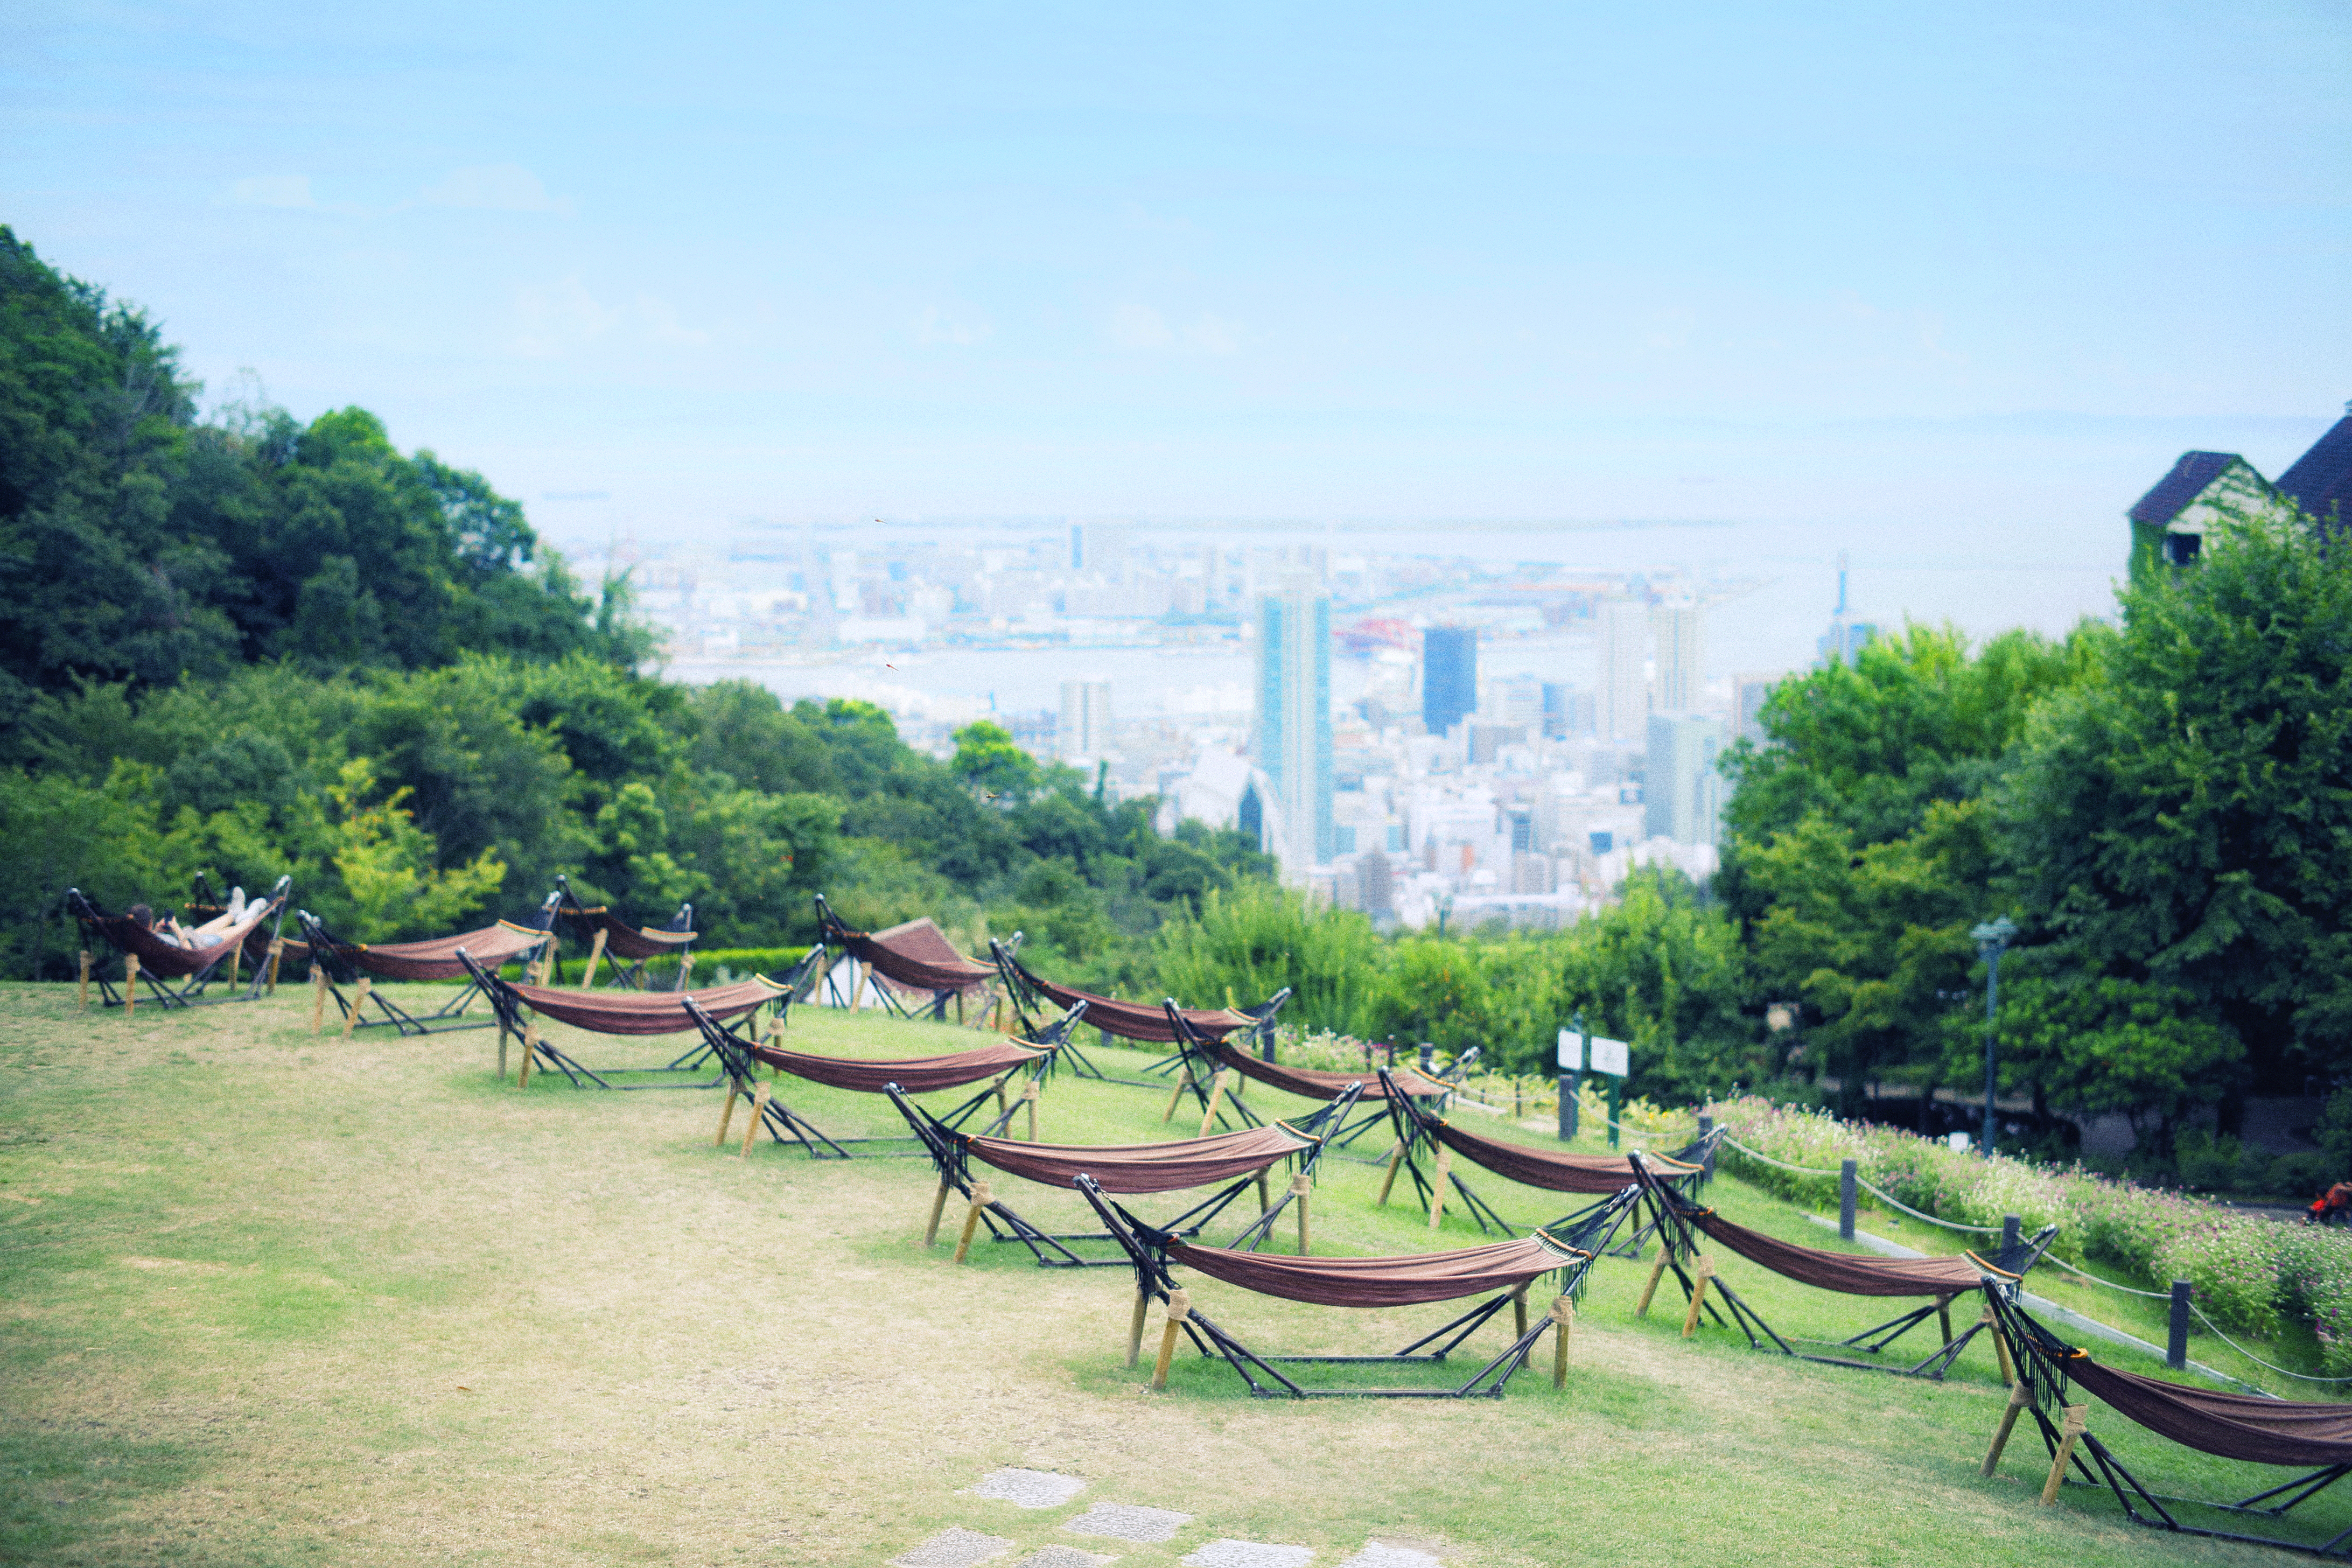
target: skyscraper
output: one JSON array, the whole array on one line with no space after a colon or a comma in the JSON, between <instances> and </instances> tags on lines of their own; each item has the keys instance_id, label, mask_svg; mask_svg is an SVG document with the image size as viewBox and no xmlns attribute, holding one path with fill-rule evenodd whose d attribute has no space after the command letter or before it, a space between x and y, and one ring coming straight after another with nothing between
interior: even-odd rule
<instances>
[{"instance_id":1,"label":"skyscraper","mask_svg":"<svg viewBox=\"0 0 2352 1568\"><path fill-rule=\"evenodd\" d=\"M1062 683L1060 719L1056 747L1063 759L1102 759L1112 750L1112 721L1110 686L1107 680L1066 680Z\"/></svg>"},{"instance_id":2,"label":"skyscraper","mask_svg":"<svg viewBox=\"0 0 2352 1568\"><path fill-rule=\"evenodd\" d=\"M1692 603L1656 606L1651 613L1651 625L1655 639L1654 709L1670 712L1688 712L1699 708L1704 690L1702 668L1702 610Z\"/></svg>"},{"instance_id":3,"label":"skyscraper","mask_svg":"<svg viewBox=\"0 0 2352 1568\"><path fill-rule=\"evenodd\" d=\"M1649 713L1647 673L1648 613L1643 605L1613 602L1601 606L1599 616L1598 639L1599 686L1597 693L1597 730L1601 739L1619 742L1642 742Z\"/></svg>"},{"instance_id":4,"label":"skyscraper","mask_svg":"<svg viewBox=\"0 0 2352 1568\"><path fill-rule=\"evenodd\" d=\"M1817 642L1816 669L1834 662L1853 663L1861 649L1874 639L1876 627L1874 624L1853 621L1850 618L1847 595L1848 577L1847 555L1842 551L1838 563L1838 589L1836 605L1829 629Z\"/></svg>"},{"instance_id":5,"label":"skyscraper","mask_svg":"<svg viewBox=\"0 0 2352 1568\"><path fill-rule=\"evenodd\" d=\"M1303 884L1311 867L1329 861L1333 852L1333 741L1330 710L1330 619L1328 597L1299 589L1263 597L1259 600L1256 694L1253 757L1273 784L1276 798L1266 805L1281 817L1285 880Z\"/></svg>"},{"instance_id":6,"label":"skyscraper","mask_svg":"<svg viewBox=\"0 0 2352 1568\"><path fill-rule=\"evenodd\" d=\"M1477 707L1476 653L1477 629L1470 626L1441 626L1428 628L1423 635L1423 725L1428 734L1442 736Z\"/></svg>"},{"instance_id":7,"label":"skyscraper","mask_svg":"<svg viewBox=\"0 0 2352 1568\"><path fill-rule=\"evenodd\" d=\"M1649 719L1644 795L1646 833L1651 837L1664 837L1684 844L1711 844L1717 841L1723 781L1715 765L1723 746L1723 728L1720 721L1685 714L1658 713Z\"/></svg>"}]
</instances>

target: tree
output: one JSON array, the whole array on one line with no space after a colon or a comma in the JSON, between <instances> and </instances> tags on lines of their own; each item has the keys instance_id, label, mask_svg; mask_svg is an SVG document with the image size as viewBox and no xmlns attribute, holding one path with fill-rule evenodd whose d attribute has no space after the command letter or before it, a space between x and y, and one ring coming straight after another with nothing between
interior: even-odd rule
<instances>
[{"instance_id":1,"label":"tree","mask_svg":"<svg viewBox=\"0 0 2352 1568\"><path fill-rule=\"evenodd\" d=\"M981 720L954 733L957 748L950 766L956 776L985 799L1010 806L1025 802L1039 784L1039 770L1035 760L1000 725Z\"/></svg>"}]
</instances>

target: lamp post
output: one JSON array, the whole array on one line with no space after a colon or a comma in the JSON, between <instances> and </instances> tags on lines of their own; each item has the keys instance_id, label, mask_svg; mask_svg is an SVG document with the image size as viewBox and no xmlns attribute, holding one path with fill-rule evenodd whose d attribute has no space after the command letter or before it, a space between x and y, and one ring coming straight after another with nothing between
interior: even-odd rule
<instances>
[{"instance_id":1,"label":"lamp post","mask_svg":"<svg viewBox=\"0 0 2352 1568\"><path fill-rule=\"evenodd\" d=\"M1996 1022L1999 960L2018 930L2014 923L2004 915L1977 925L1970 933L1988 966L1986 1040L1985 1045L1985 1094L1980 1152L1989 1159L1994 1149L1996 1124Z\"/></svg>"}]
</instances>

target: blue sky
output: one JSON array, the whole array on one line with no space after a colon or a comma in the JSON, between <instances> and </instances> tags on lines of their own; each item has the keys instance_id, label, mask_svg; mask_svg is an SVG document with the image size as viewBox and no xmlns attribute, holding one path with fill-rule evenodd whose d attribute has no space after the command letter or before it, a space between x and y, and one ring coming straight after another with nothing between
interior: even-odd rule
<instances>
[{"instance_id":1,"label":"blue sky","mask_svg":"<svg viewBox=\"0 0 2352 1568\"><path fill-rule=\"evenodd\" d=\"M1759 7L933 6L77 5L20 0L0 10L0 216L58 264L152 308L220 397L247 371L299 415L351 402L527 500L592 489L682 533L751 518L1089 513L1306 518L1712 518L1851 527L1859 539L1980 530L2069 561L2119 553L2117 513L2186 446L2232 447L2274 474L2352 398L2352 11L2338 4Z\"/></svg>"}]
</instances>

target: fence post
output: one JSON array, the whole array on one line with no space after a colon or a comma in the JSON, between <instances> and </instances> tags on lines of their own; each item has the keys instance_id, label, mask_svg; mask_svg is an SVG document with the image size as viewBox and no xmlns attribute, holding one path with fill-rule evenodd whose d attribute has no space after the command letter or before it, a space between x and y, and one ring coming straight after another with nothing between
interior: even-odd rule
<instances>
[{"instance_id":1,"label":"fence post","mask_svg":"<svg viewBox=\"0 0 2352 1568\"><path fill-rule=\"evenodd\" d=\"M1622 1113L1622 1091L1624 1079L1613 1074L1609 1076L1608 1146L1613 1150L1619 1147Z\"/></svg>"},{"instance_id":2,"label":"fence post","mask_svg":"<svg viewBox=\"0 0 2352 1568\"><path fill-rule=\"evenodd\" d=\"M2166 1364L2172 1370L2184 1370L2187 1364L2187 1347L2189 1330L2191 1281L2177 1279L2171 1282L2169 1322Z\"/></svg>"},{"instance_id":3,"label":"fence post","mask_svg":"<svg viewBox=\"0 0 2352 1568\"><path fill-rule=\"evenodd\" d=\"M1701 1163L1709 1178L1713 1175L1714 1157L1712 1145L1708 1142L1714 1127L1714 1118L1709 1114L1702 1112L1697 1116L1697 1135L1703 1146Z\"/></svg>"},{"instance_id":4,"label":"fence post","mask_svg":"<svg viewBox=\"0 0 2352 1568\"><path fill-rule=\"evenodd\" d=\"M2000 1261L2012 1258L2021 1246L2021 1217L2014 1215L2005 1215L2002 1220Z\"/></svg>"},{"instance_id":5,"label":"fence post","mask_svg":"<svg viewBox=\"0 0 2352 1568\"><path fill-rule=\"evenodd\" d=\"M1423 1042L1418 1047L1418 1068L1424 1077L1430 1076L1433 1068L1433 1044L1429 1042Z\"/></svg>"},{"instance_id":6,"label":"fence post","mask_svg":"<svg viewBox=\"0 0 2352 1568\"><path fill-rule=\"evenodd\" d=\"M1558 1139L1562 1142L1571 1142L1578 1134L1579 1110L1575 1075L1563 1071L1558 1077L1559 1100L1558 1117Z\"/></svg>"},{"instance_id":7,"label":"fence post","mask_svg":"<svg viewBox=\"0 0 2352 1568\"><path fill-rule=\"evenodd\" d=\"M1842 1162L1840 1176L1840 1212L1839 1233L1842 1239L1852 1242L1856 1237L1856 1217L1858 1165L1854 1159L1847 1159Z\"/></svg>"}]
</instances>

